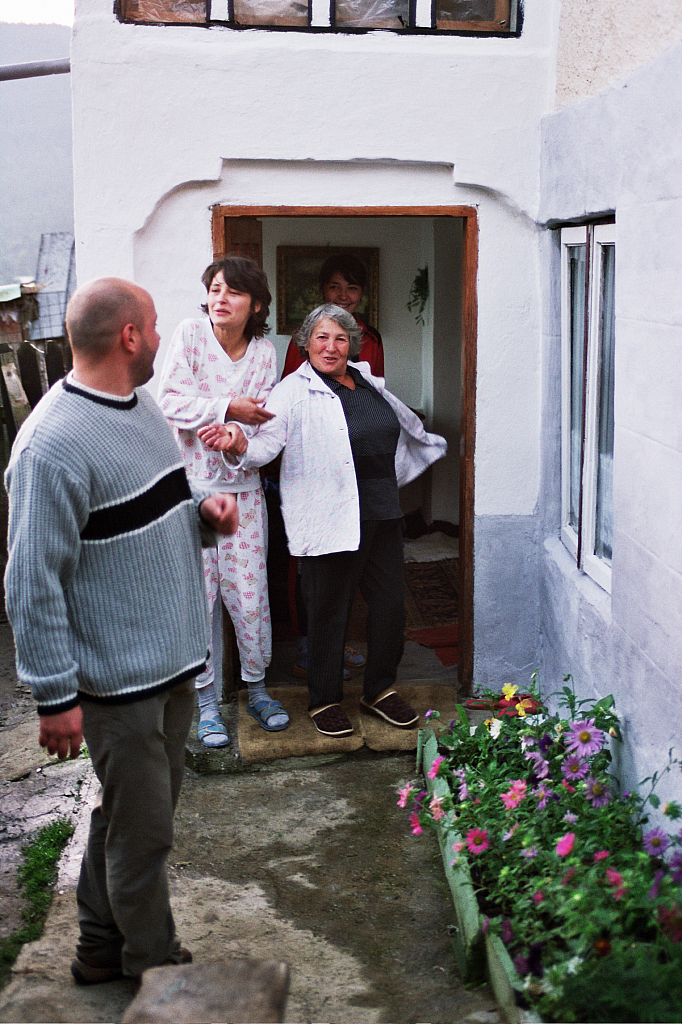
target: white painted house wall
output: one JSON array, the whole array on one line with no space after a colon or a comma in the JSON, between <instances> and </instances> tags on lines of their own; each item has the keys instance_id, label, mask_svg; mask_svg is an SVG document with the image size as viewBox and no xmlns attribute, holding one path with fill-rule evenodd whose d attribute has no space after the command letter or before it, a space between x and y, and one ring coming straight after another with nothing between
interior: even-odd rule
<instances>
[{"instance_id":1,"label":"white painted house wall","mask_svg":"<svg viewBox=\"0 0 682 1024\"><path fill-rule=\"evenodd\" d=\"M131 25L117 23L110 0L77 0L72 55L74 114L75 217L79 282L107 273L133 278L149 288L157 303L164 347L178 321L192 312L202 297L199 276L211 257L210 205L476 206L479 216L477 440L475 466L475 675L483 685L524 676L536 665L539 615L536 556L540 472L541 292L537 215L541 119L553 102L559 0L525 0L523 32L519 38L400 36L385 32L351 35ZM424 253L436 246L425 228L413 237L404 266L382 275L381 328L387 341L388 382L411 403L432 409L443 342L428 324L421 343L404 309L405 292ZM268 224L263 237L285 230ZM307 227L297 241L312 237Z\"/></svg>"},{"instance_id":2,"label":"white painted house wall","mask_svg":"<svg viewBox=\"0 0 682 1024\"><path fill-rule=\"evenodd\" d=\"M682 197L680 107L682 92L682 45L678 45L640 69L593 96L547 117L543 125L541 220L553 224L612 211L616 212L614 522L612 590L611 596L578 571L558 538L559 406L557 399L559 336L558 243L548 239L545 248L544 436L545 444L541 509L544 543L542 574L543 643L546 675L553 680L570 671L581 694L602 696L612 691L626 724L625 780L630 785L664 766L670 746L680 751L679 723L682 692L682 329ZM671 792L679 796L678 776L670 781Z\"/></svg>"}]
</instances>

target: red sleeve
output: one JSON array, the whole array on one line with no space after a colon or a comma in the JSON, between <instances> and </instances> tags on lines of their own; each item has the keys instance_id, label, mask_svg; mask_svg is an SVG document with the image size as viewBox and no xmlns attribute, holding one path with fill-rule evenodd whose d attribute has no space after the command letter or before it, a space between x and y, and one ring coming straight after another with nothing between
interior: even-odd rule
<instances>
[{"instance_id":1,"label":"red sleeve","mask_svg":"<svg viewBox=\"0 0 682 1024\"><path fill-rule=\"evenodd\" d=\"M378 331L359 321L363 329L362 343L359 360L368 362L370 366L372 374L379 377L384 377L384 354L382 338Z\"/></svg>"},{"instance_id":2,"label":"red sleeve","mask_svg":"<svg viewBox=\"0 0 682 1024\"><path fill-rule=\"evenodd\" d=\"M283 370L280 379L282 379L296 370L304 361L297 346L292 339L289 344L287 351Z\"/></svg>"}]
</instances>

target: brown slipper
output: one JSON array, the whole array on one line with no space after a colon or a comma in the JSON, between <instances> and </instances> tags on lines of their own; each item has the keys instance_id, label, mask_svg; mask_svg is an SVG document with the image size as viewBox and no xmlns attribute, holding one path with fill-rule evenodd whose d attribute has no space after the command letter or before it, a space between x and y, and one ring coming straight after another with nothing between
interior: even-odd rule
<instances>
[{"instance_id":1,"label":"brown slipper","mask_svg":"<svg viewBox=\"0 0 682 1024\"><path fill-rule=\"evenodd\" d=\"M331 704L309 711L308 713L316 728L321 734L333 737L341 737L351 735L353 731L352 724L339 704Z\"/></svg>"},{"instance_id":2,"label":"brown slipper","mask_svg":"<svg viewBox=\"0 0 682 1024\"><path fill-rule=\"evenodd\" d=\"M379 716L392 725L398 728L411 728L419 722L419 714L397 694L396 690L390 690L377 698L371 703L367 702L363 696L360 700L361 711Z\"/></svg>"}]
</instances>

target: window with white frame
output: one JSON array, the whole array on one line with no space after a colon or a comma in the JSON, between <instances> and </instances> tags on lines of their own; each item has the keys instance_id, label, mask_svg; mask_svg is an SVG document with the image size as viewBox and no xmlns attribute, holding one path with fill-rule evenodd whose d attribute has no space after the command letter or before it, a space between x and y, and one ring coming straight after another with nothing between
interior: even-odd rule
<instances>
[{"instance_id":1,"label":"window with white frame","mask_svg":"<svg viewBox=\"0 0 682 1024\"><path fill-rule=\"evenodd\" d=\"M614 343L615 223L565 228L561 230L562 292L562 539L575 558L579 567L610 593L613 535L613 493L612 482L614 427Z\"/></svg>"}]
</instances>

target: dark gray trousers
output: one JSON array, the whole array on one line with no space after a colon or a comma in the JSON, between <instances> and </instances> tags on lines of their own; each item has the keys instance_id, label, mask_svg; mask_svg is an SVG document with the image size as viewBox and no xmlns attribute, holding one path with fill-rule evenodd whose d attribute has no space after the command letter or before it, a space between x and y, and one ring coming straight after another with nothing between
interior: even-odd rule
<instances>
[{"instance_id":1,"label":"dark gray trousers","mask_svg":"<svg viewBox=\"0 0 682 1024\"><path fill-rule=\"evenodd\" d=\"M80 931L77 954L88 959L101 960L121 958L124 974L133 976L164 962L177 943L169 896L165 864L173 839L173 817L183 779L185 742L191 725L195 700L193 678L153 697L123 705L102 705L83 701L83 732L102 791L92 812L88 843L83 859L77 891L78 916Z\"/></svg>"},{"instance_id":2,"label":"dark gray trousers","mask_svg":"<svg viewBox=\"0 0 682 1024\"><path fill-rule=\"evenodd\" d=\"M368 606L367 629L367 660L364 673L364 696L369 702L395 683L398 666L403 654L405 617L404 606L404 566L402 519L362 522L359 549L316 556L307 556L300 559L302 588L308 616L308 670L309 710L342 700L345 639L353 600L358 587Z\"/></svg>"}]
</instances>

